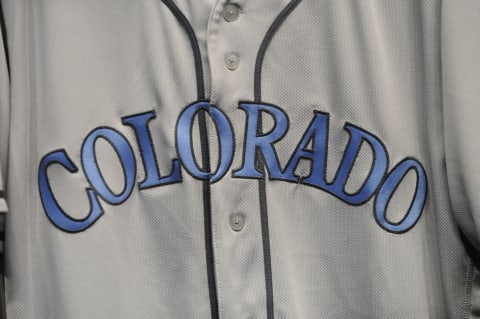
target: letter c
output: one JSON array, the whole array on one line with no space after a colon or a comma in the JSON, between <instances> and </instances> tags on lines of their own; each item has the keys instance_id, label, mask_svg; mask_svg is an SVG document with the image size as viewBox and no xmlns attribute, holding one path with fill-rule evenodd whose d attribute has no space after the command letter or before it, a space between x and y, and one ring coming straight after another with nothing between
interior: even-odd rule
<instances>
[{"instance_id":1,"label":"letter c","mask_svg":"<svg viewBox=\"0 0 480 319\"><path fill-rule=\"evenodd\" d=\"M95 223L103 214L103 210L94 191L88 188L86 189L90 202L90 213L83 219L75 219L66 214L57 201L52 192L48 177L47 170L50 165L59 164L66 168L70 173L74 173L78 172L78 169L68 156L64 150L59 150L46 154L41 160L38 173L40 198L47 216L52 223L58 228L64 231L74 233L84 231Z\"/></svg>"}]
</instances>

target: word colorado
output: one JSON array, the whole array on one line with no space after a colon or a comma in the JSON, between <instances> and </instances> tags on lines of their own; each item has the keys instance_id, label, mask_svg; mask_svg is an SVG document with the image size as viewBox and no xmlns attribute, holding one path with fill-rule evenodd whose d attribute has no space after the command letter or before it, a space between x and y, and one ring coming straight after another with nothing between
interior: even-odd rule
<instances>
[{"instance_id":1,"label":"word colorado","mask_svg":"<svg viewBox=\"0 0 480 319\"><path fill-rule=\"evenodd\" d=\"M351 205L362 205L374 197L374 217L379 226L388 232L403 233L411 229L421 216L427 195L427 180L424 168L415 158L407 157L389 171L388 152L380 139L372 134L349 123L344 124L344 129L349 135L349 140L333 181L327 181L326 174L329 122L329 114L316 111L303 136L293 150L289 160L285 167L280 166L275 146L288 132L288 118L286 113L277 106L261 103L240 103L238 107L246 113L246 120L243 151L243 160L240 168L232 171L232 178L264 179L266 170L269 180L280 180L314 187L326 192ZM140 190L182 182L181 168L196 179L213 183L218 182L229 170L234 157L235 143L233 128L227 116L217 107L206 101L198 101L186 107L179 116L175 128L178 159L173 159L171 172L166 176L159 171L148 123L156 117L154 111L123 117L122 123L134 130L146 178L137 185ZM90 203L89 213L83 220L73 219L60 206L53 193L48 176L48 168L52 165L60 165L71 173L78 173L78 168L63 149L53 151L45 155L40 162L38 172L39 192L46 215L55 226L66 232L81 232L93 225L104 213L100 199L111 205L119 205L129 197L135 186L137 171L137 161L129 140L120 132L110 127L98 127L89 133L84 140L81 149L81 166L90 186L86 190ZM192 136L193 124L200 112L206 112L215 125L219 147L218 164L214 171L207 171L198 165L195 157ZM114 193L104 179L96 160L95 144L100 139L107 141L116 153L123 171L124 179L123 190L119 193ZM387 217L387 207L396 190L410 171L414 172L416 177L415 191L408 209L400 222L392 222ZM361 147L365 143L370 146L373 156L372 165L360 189L353 193L349 193L344 189ZM310 164L309 176L301 177L294 173L300 160L308 160ZM263 132L261 119L266 116L272 117L274 124L268 132Z\"/></svg>"}]
</instances>

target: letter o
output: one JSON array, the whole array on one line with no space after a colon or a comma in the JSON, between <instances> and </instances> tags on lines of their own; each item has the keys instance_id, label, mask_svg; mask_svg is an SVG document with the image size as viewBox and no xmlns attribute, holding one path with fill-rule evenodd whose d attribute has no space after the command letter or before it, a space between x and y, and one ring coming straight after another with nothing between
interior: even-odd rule
<instances>
[{"instance_id":1,"label":"letter o","mask_svg":"<svg viewBox=\"0 0 480 319\"><path fill-rule=\"evenodd\" d=\"M183 110L178 119L176 130L176 141L179 157L184 167L190 175L201 180L209 180L213 183L221 179L225 174L232 163L234 151L234 136L232 126L227 117L219 108L205 101L200 101L192 104ZM214 173L199 168L193 152L193 145L191 135L193 121L197 113L202 110L207 110L215 125L220 149L218 167Z\"/></svg>"},{"instance_id":2,"label":"letter o","mask_svg":"<svg viewBox=\"0 0 480 319\"><path fill-rule=\"evenodd\" d=\"M132 149L126 138L120 133L111 128L105 127L100 127L92 131L86 138L82 146L81 154L82 166L88 181L96 193L102 198L110 204L118 205L125 201L130 195L135 184L136 174L136 164L134 154ZM96 142L101 137L110 144L118 156L123 170L124 178L124 188L119 194L115 194L106 183L100 171L96 158L95 146Z\"/></svg>"},{"instance_id":3,"label":"letter o","mask_svg":"<svg viewBox=\"0 0 480 319\"><path fill-rule=\"evenodd\" d=\"M411 229L416 224L420 217L424 207L427 195L427 180L425 171L421 164L416 160L408 157L401 162L388 174L377 195L375 202L375 217L378 224L387 231L394 233L404 233ZM396 223L389 221L386 215L388 204L395 192L395 191L406 175L410 170L414 170L417 177L416 187L414 197L406 214L400 222Z\"/></svg>"}]
</instances>

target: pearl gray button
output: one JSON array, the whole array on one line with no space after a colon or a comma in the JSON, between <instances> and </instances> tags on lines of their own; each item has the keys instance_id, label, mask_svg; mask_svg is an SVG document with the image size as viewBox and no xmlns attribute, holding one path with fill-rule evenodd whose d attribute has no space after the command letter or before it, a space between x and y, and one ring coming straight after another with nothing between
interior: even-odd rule
<instances>
[{"instance_id":1,"label":"pearl gray button","mask_svg":"<svg viewBox=\"0 0 480 319\"><path fill-rule=\"evenodd\" d=\"M236 4L227 4L224 8L223 12L223 16L226 22L232 22L238 19L240 12L240 7Z\"/></svg>"},{"instance_id":2,"label":"pearl gray button","mask_svg":"<svg viewBox=\"0 0 480 319\"><path fill-rule=\"evenodd\" d=\"M242 230L244 228L245 224L245 215L242 213L235 213L230 216L230 225L232 229L232 230L237 231L237 232Z\"/></svg>"},{"instance_id":3,"label":"pearl gray button","mask_svg":"<svg viewBox=\"0 0 480 319\"><path fill-rule=\"evenodd\" d=\"M225 56L225 63L226 67L230 70L234 70L238 68L239 62L239 57L238 55L234 53L230 53Z\"/></svg>"}]
</instances>

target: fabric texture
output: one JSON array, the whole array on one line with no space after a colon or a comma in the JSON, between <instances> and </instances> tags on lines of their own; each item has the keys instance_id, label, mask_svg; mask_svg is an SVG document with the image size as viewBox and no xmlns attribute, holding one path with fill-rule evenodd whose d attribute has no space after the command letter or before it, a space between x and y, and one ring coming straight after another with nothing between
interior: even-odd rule
<instances>
[{"instance_id":1,"label":"fabric texture","mask_svg":"<svg viewBox=\"0 0 480 319\"><path fill-rule=\"evenodd\" d=\"M480 4L479 0L445 1L435 0L301 1L282 19L277 19L292 2L286 0L264 1L235 0L241 14L232 22L222 17L227 0L58 1L2 0L6 50L0 51L0 192L0 213L6 212L6 294L8 318L66 319L128 318L274 318L387 318L477 318L480 306L478 273L459 236L461 231L476 249L480 249L479 217L480 155L477 139L480 103ZM194 32L202 65L195 70L194 49L186 31L189 24ZM232 230L229 217L237 212L246 218L240 231ZM228 69L225 58L233 52L238 58L238 68ZM203 82L205 101L198 101L199 82ZM272 37L263 55L258 52L268 35ZM174 5L184 17L175 15L166 3ZM202 168L207 157L211 171Z\"/></svg>"}]
</instances>

